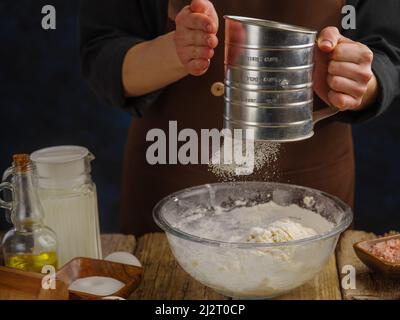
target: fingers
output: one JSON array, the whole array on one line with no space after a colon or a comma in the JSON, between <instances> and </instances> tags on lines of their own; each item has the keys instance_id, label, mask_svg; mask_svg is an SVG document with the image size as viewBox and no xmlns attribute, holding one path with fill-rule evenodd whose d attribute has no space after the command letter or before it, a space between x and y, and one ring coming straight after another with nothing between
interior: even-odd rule
<instances>
[{"instance_id":1,"label":"fingers","mask_svg":"<svg viewBox=\"0 0 400 320\"><path fill-rule=\"evenodd\" d=\"M365 71L360 71L361 67L355 64L346 62L339 62L331 61L328 70L327 83L330 90L328 97L330 103L342 111L351 109L354 110L360 107L367 92L369 82L374 76L370 67L365 69Z\"/></svg>"},{"instance_id":2,"label":"fingers","mask_svg":"<svg viewBox=\"0 0 400 320\"><path fill-rule=\"evenodd\" d=\"M188 31L184 33L180 33L176 34L175 38L176 42L180 43L184 43L187 46L207 46L213 49L217 47L218 43L218 39L216 35L207 33L202 31L194 30L188 30Z\"/></svg>"},{"instance_id":3,"label":"fingers","mask_svg":"<svg viewBox=\"0 0 400 320\"><path fill-rule=\"evenodd\" d=\"M370 81L374 76L372 70L373 54L371 50L365 45L342 36L337 28L333 27L328 27L321 31L318 41L318 46L320 50L326 53L330 53L330 61L328 67L327 83L329 88L328 99L331 104L341 110L355 110L361 106L364 98L368 91L368 85Z\"/></svg>"},{"instance_id":4,"label":"fingers","mask_svg":"<svg viewBox=\"0 0 400 320\"><path fill-rule=\"evenodd\" d=\"M339 42L339 41L342 37L337 27L327 27L321 31L318 40L318 45L320 49L324 52L328 53L333 51Z\"/></svg>"},{"instance_id":5,"label":"fingers","mask_svg":"<svg viewBox=\"0 0 400 320\"><path fill-rule=\"evenodd\" d=\"M210 60L214 55L214 49L218 44L218 39L216 35L219 26L218 17L213 4L207 0L193 0L190 6L186 6L177 16L175 20L176 24L175 38L176 50L179 57L182 63L188 72L193 75L201 75L209 68Z\"/></svg>"},{"instance_id":6,"label":"fingers","mask_svg":"<svg viewBox=\"0 0 400 320\"><path fill-rule=\"evenodd\" d=\"M360 43L354 42L350 43L350 42L339 43L332 54L332 59L337 61L348 62L354 63L360 65L370 65L373 60L373 54L371 50L366 46Z\"/></svg>"},{"instance_id":7,"label":"fingers","mask_svg":"<svg viewBox=\"0 0 400 320\"><path fill-rule=\"evenodd\" d=\"M193 0L190 7L191 12L206 15L212 20L211 26L208 32L212 33L216 33L218 31L219 25L219 19L213 4L210 1L206 0Z\"/></svg>"},{"instance_id":8,"label":"fingers","mask_svg":"<svg viewBox=\"0 0 400 320\"><path fill-rule=\"evenodd\" d=\"M367 83L363 83L352 80L344 77L338 76L333 76L329 75L327 81L330 88L334 91L346 94L352 96L356 98L362 97L365 93L367 89Z\"/></svg>"},{"instance_id":9,"label":"fingers","mask_svg":"<svg viewBox=\"0 0 400 320\"><path fill-rule=\"evenodd\" d=\"M188 70L192 70L191 71L190 73L195 76L200 76L204 74L208 69L210 64L210 60L200 59L196 59L188 62L185 66Z\"/></svg>"},{"instance_id":10,"label":"fingers","mask_svg":"<svg viewBox=\"0 0 400 320\"><path fill-rule=\"evenodd\" d=\"M361 66L354 63L348 62L344 62L332 60L329 64L328 73L333 76L339 76L348 78L363 83L368 83L373 76L371 65L365 65Z\"/></svg>"},{"instance_id":11,"label":"fingers","mask_svg":"<svg viewBox=\"0 0 400 320\"><path fill-rule=\"evenodd\" d=\"M190 7L193 12L202 13L207 14L210 10L210 6L212 6L212 3L208 0L192 0Z\"/></svg>"},{"instance_id":12,"label":"fingers","mask_svg":"<svg viewBox=\"0 0 400 320\"><path fill-rule=\"evenodd\" d=\"M214 6L212 2L208 0L193 0L189 8L193 11L191 12L203 13L211 17L213 20L218 21L218 16Z\"/></svg>"},{"instance_id":13,"label":"fingers","mask_svg":"<svg viewBox=\"0 0 400 320\"><path fill-rule=\"evenodd\" d=\"M205 12L213 21L216 27L216 29L212 31L215 32L217 32L219 28L219 18L214 6L212 2L208 1L207 1L209 6L208 10Z\"/></svg>"},{"instance_id":14,"label":"fingers","mask_svg":"<svg viewBox=\"0 0 400 320\"><path fill-rule=\"evenodd\" d=\"M177 27L181 29L183 28L195 30L201 30L208 33L214 33L216 28L215 24L212 20L212 18L204 14L191 12L189 7L184 8L177 16L175 20Z\"/></svg>"},{"instance_id":15,"label":"fingers","mask_svg":"<svg viewBox=\"0 0 400 320\"><path fill-rule=\"evenodd\" d=\"M343 93L332 91L331 90L328 94L328 98L330 103L341 111L352 110L354 110L358 108L362 102L362 99L358 98L354 98L353 96L347 95Z\"/></svg>"},{"instance_id":16,"label":"fingers","mask_svg":"<svg viewBox=\"0 0 400 320\"><path fill-rule=\"evenodd\" d=\"M208 47L192 46L188 46L180 49L179 48L177 52L183 64L187 64L190 60L195 59L203 59L207 60L211 59L214 55L214 50Z\"/></svg>"}]
</instances>

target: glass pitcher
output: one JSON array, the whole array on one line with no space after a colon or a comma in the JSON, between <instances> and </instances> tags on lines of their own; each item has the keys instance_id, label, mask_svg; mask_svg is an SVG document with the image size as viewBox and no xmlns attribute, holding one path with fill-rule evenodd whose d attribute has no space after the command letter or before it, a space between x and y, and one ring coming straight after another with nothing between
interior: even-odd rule
<instances>
[{"instance_id":1,"label":"glass pitcher","mask_svg":"<svg viewBox=\"0 0 400 320\"><path fill-rule=\"evenodd\" d=\"M61 146L43 149L35 152L31 155L32 160L36 167L39 197L45 211L45 223L55 231L59 240L59 262L61 266L77 257L87 257L97 259L102 259L96 187L91 178L91 163L95 158L87 148L75 146Z\"/></svg>"}]
</instances>

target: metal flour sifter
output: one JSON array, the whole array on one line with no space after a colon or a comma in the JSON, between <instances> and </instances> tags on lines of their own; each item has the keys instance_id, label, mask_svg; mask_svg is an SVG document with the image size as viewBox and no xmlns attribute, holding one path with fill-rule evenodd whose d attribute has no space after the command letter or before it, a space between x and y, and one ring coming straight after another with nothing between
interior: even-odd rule
<instances>
[{"instance_id":1,"label":"metal flour sifter","mask_svg":"<svg viewBox=\"0 0 400 320\"><path fill-rule=\"evenodd\" d=\"M225 79L224 88L219 88L219 94L225 93L224 127L230 129L254 129L255 140L282 142L290 142L304 140L314 136L314 124L337 113L337 109L331 106L313 113L313 81L314 53L317 31L296 26L265 20L234 16L225 16ZM215 92L218 96L218 86Z\"/></svg>"}]
</instances>

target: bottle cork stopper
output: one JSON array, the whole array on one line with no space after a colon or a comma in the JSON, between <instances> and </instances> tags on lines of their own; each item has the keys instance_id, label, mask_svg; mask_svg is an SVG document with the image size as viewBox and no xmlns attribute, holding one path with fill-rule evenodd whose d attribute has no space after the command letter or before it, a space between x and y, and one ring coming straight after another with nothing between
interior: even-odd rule
<instances>
[{"instance_id":1,"label":"bottle cork stopper","mask_svg":"<svg viewBox=\"0 0 400 320\"><path fill-rule=\"evenodd\" d=\"M13 165L16 171L19 172L26 172L31 162L30 157L28 154L18 154L13 156Z\"/></svg>"}]
</instances>

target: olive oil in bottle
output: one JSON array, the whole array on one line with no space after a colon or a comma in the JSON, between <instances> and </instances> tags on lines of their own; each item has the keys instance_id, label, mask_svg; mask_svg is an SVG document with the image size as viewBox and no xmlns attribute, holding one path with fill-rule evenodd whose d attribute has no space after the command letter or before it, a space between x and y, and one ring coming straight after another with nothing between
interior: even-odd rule
<instances>
[{"instance_id":1,"label":"olive oil in bottle","mask_svg":"<svg viewBox=\"0 0 400 320\"><path fill-rule=\"evenodd\" d=\"M24 254L9 256L5 262L6 267L14 268L22 270L28 270L34 272L41 273L43 266L47 265L51 265L57 268L57 254L54 252L44 252L37 255L31 254Z\"/></svg>"},{"instance_id":2,"label":"olive oil in bottle","mask_svg":"<svg viewBox=\"0 0 400 320\"><path fill-rule=\"evenodd\" d=\"M4 237L2 242L4 262L7 267L16 268L21 270L41 273L43 266L53 266L57 269L57 242L55 233L49 228L43 224L43 210L36 189L36 184L33 165L32 167L29 155L16 155L13 159L13 166L7 170L4 176L5 180L12 175L11 183L7 182L3 182L0 186L0 192L5 189L11 190L13 195L13 201L7 202L0 199L0 207L4 208L11 211L11 220L14 226Z\"/></svg>"}]
</instances>

